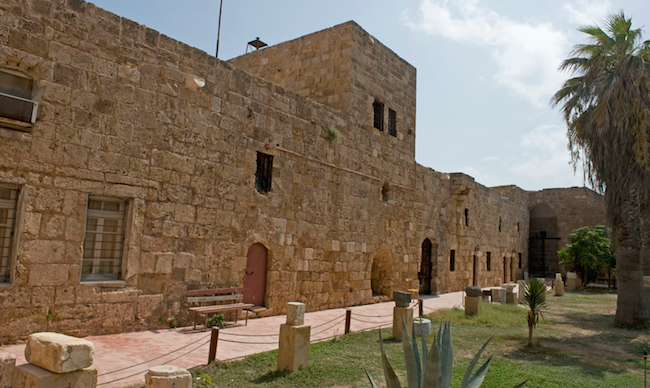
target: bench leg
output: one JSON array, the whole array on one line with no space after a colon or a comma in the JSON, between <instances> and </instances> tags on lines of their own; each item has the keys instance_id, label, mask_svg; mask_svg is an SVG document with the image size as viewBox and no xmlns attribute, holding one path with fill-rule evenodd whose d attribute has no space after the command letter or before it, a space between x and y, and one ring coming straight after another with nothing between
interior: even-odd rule
<instances>
[{"instance_id":1,"label":"bench leg","mask_svg":"<svg viewBox=\"0 0 650 388\"><path fill-rule=\"evenodd\" d=\"M208 315L210 314L205 314L205 322L203 330L205 332L207 329L208 319Z\"/></svg>"},{"instance_id":2,"label":"bench leg","mask_svg":"<svg viewBox=\"0 0 650 388\"><path fill-rule=\"evenodd\" d=\"M245 326L247 326L247 323L249 311L247 308L246 313L246 317Z\"/></svg>"},{"instance_id":3,"label":"bench leg","mask_svg":"<svg viewBox=\"0 0 650 388\"><path fill-rule=\"evenodd\" d=\"M196 330L197 313L195 310L194 315L194 325L193 330Z\"/></svg>"},{"instance_id":4,"label":"bench leg","mask_svg":"<svg viewBox=\"0 0 650 388\"><path fill-rule=\"evenodd\" d=\"M235 324L237 323L238 317L238 311L240 310L234 310L235 312Z\"/></svg>"}]
</instances>

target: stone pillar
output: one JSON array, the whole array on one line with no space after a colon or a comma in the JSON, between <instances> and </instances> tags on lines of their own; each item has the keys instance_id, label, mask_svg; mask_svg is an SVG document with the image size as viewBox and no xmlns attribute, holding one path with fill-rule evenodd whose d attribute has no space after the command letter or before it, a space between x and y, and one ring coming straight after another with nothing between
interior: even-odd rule
<instances>
[{"instance_id":1,"label":"stone pillar","mask_svg":"<svg viewBox=\"0 0 650 388\"><path fill-rule=\"evenodd\" d=\"M293 372L297 370L302 366L307 367L309 362L310 340L310 334L311 326L304 324L304 317L305 307L303 303L291 302L287 306L287 323L280 326L279 347L278 353L277 368L280 371L286 371Z\"/></svg>"},{"instance_id":2,"label":"stone pillar","mask_svg":"<svg viewBox=\"0 0 650 388\"><path fill-rule=\"evenodd\" d=\"M25 364L16 367L12 379L12 388L96 388L97 378L97 370L93 367L66 373L55 373L31 364Z\"/></svg>"},{"instance_id":3,"label":"stone pillar","mask_svg":"<svg viewBox=\"0 0 650 388\"><path fill-rule=\"evenodd\" d=\"M12 378L14 372L16 360L16 355L8 353L0 352L0 388L11 388Z\"/></svg>"},{"instance_id":4,"label":"stone pillar","mask_svg":"<svg viewBox=\"0 0 650 388\"><path fill-rule=\"evenodd\" d=\"M564 294L564 284L563 282L561 273L556 273L556 278L554 284L555 296L563 296Z\"/></svg>"},{"instance_id":5,"label":"stone pillar","mask_svg":"<svg viewBox=\"0 0 650 388\"><path fill-rule=\"evenodd\" d=\"M394 307L393 326L392 328L393 332L393 337L401 342L403 340L402 331L402 319L406 326L407 332L409 336L413 335L412 328L413 330L413 321L414 307L398 307Z\"/></svg>"},{"instance_id":6,"label":"stone pillar","mask_svg":"<svg viewBox=\"0 0 650 388\"><path fill-rule=\"evenodd\" d=\"M492 303L498 303L505 304L506 302L506 291L504 288L500 287L493 287L489 289L491 290Z\"/></svg>"},{"instance_id":7,"label":"stone pillar","mask_svg":"<svg viewBox=\"0 0 650 388\"><path fill-rule=\"evenodd\" d=\"M192 388L192 375L185 369L171 365L162 365L160 366L152 367L145 375L145 388Z\"/></svg>"},{"instance_id":8,"label":"stone pillar","mask_svg":"<svg viewBox=\"0 0 650 388\"><path fill-rule=\"evenodd\" d=\"M518 302L519 304L523 304L524 293L524 289L526 282L525 280L519 280L517 281L518 287Z\"/></svg>"},{"instance_id":9,"label":"stone pillar","mask_svg":"<svg viewBox=\"0 0 650 388\"><path fill-rule=\"evenodd\" d=\"M415 335L418 336L423 336L425 337L431 333L432 329L430 320L426 318L415 318L414 321L414 325Z\"/></svg>"},{"instance_id":10,"label":"stone pillar","mask_svg":"<svg viewBox=\"0 0 650 388\"><path fill-rule=\"evenodd\" d=\"M465 301L465 315L467 316L476 315L480 313L482 308L482 297L478 297L466 296Z\"/></svg>"}]
</instances>

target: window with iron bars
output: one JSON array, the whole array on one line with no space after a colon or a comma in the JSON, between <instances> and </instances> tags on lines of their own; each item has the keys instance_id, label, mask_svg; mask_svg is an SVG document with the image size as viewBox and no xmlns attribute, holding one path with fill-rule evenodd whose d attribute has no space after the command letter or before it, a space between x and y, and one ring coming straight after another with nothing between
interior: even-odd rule
<instances>
[{"instance_id":1,"label":"window with iron bars","mask_svg":"<svg viewBox=\"0 0 650 388\"><path fill-rule=\"evenodd\" d=\"M121 273L124 237L124 230L126 207L126 201L122 200L90 197L88 207L86 230L83 248L82 281L117 280L121 278Z\"/></svg>"},{"instance_id":2,"label":"window with iron bars","mask_svg":"<svg viewBox=\"0 0 650 388\"><path fill-rule=\"evenodd\" d=\"M381 131L385 130L384 129L384 104L378 101L374 101L373 105L374 117L374 128L378 129Z\"/></svg>"},{"instance_id":3,"label":"window with iron bars","mask_svg":"<svg viewBox=\"0 0 650 388\"><path fill-rule=\"evenodd\" d=\"M261 193L265 193L271 191L272 183L273 156L258 152L257 155L257 167L255 183L255 188Z\"/></svg>"},{"instance_id":4,"label":"window with iron bars","mask_svg":"<svg viewBox=\"0 0 650 388\"><path fill-rule=\"evenodd\" d=\"M0 184L0 283L9 282L10 278L10 270L11 248L13 239L18 191L17 187L10 185L4 185Z\"/></svg>"},{"instance_id":5,"label":"window with iron bars","mask_svg":"<svg viewBox=\"0 0 650 388\"><path fill-rule=\"evenodd\" d=\"M388 132L390 136L396 137L397 135L397 115L395 111L391 109L389 109L388 126Z\"/></svg>"}]
</instances>

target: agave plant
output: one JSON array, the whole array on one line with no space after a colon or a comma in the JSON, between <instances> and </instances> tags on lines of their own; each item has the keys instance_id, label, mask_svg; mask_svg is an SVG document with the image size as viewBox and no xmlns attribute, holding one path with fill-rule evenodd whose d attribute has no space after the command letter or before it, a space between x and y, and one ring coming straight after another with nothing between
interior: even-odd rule
<instances>
[{"instance_id":1,"label":"agave plant","mask_svg":"<svg viewBox=\"0 0 650 388\"><path fill-rule=\"evenodd\" d=\"M453 352L450 322L441 322L438 334L433 340L430 351L427 350L424 336L422 336L422 358L420 354L415 336L411 337L406 329L406 324L402 321L403 338L402 342L406 367L408 388L450 388L453 364ZM474 374L473 372L483 352L492 338L490 338L481 348L469 364L461 383L461 388L479 388L486 376L491 361L490 357ZM380 343L383 367L387 388L403 388L384 351L380 332ZM379 387L366 369L366 374L373 388ZM519 388L523 386L525 381L512 388Z\"/></svg>"},{"instance_id":2,"label":"agave plant","mask_svg":"<svg viewBox=\"0 0 650 388\"><path fill-rule=\"evenodd\" d=\"M529 330L528 346L533 346L533 330L538 324L540 317L543 319L542 311L546 306L546 293L547 291L546 284L533 277L524 286L524 292L523 303L528 309L528 313L527 317Z\"/></svg>"}]
</instances>

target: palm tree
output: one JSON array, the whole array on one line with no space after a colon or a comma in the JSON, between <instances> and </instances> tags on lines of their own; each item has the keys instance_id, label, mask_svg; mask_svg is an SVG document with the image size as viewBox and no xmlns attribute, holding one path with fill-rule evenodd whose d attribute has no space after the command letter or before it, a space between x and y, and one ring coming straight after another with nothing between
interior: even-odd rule
<instances>
[{"instance_id":1,"label":"palm tree","mask_svg":"<svg viewBox=\"0 0 650 388\"><path fill-rule=\"evenodd\" d=\"M588 36L588 43L576 45L571 53L572 57L564 61L560 68L574 74L553 97L552 104L561 105L568 128L569 147L574 165L582 161L586 177L594 188L605 194L608 216L612 226L617 254L618 299L615 322L625 325L647 325L650 318L644 295L640 211L641 198L650 191L650 151L649 147L650 95L650 41L642 42L642 29L632 29L632 21L621 12L608 16L603 30L598 26L589 26L579 29Z\"/></svg>"},{"instance_id":2,"label":"palm tree","mask_svg":"<svg viewBox=\"0 0 650 388\"><path fill-rule=\"evenodd\" d=\"M528 308L528 312L527 316L529 332L528 342L528 346L533 346L533 329L537 326L540 317L543 318L542 312L546 307L546 295L547 289L544 283L535 278L531 278L524 286L524 293L523 304Z\"/></svg>"}]
</instances>

